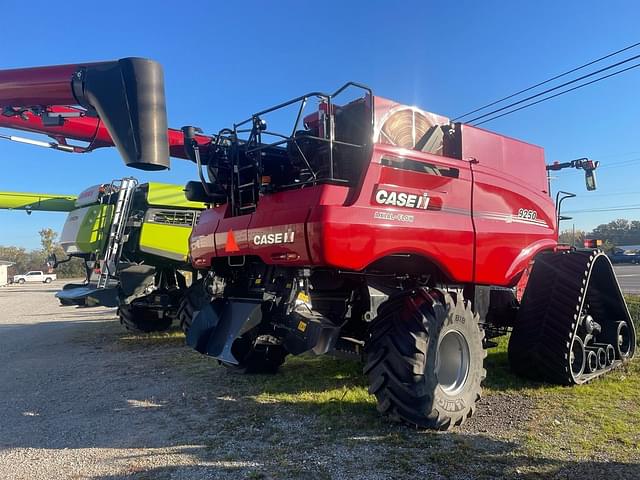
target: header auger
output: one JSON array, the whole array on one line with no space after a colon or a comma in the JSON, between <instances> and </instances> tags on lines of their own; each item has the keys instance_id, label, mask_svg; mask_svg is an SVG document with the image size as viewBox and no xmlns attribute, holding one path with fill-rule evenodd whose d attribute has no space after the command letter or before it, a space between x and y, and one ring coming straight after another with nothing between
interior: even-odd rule
<instances>
[{"instance_id":1,"label":"header auger","mask_svg":"<svg viewBox=\"0 0 640 480\"><path fill-rule=\"evenodd\" d=\"M229 367L244 372L275 372L289 354L340 352L364 359L364 370L382 413L419 427L445 429L461 424L474 413L485 374L483 359L494 338L511 332L509 358L516 373L563 384L583 383L630 359L635 352L636 332L608 259L597 251L567 249L558 244L559 205L552 200L546 171L575 166L585 170L588 189L595 188L595 161L547 167L539 147L376 96L366 86L350 83L331 94L314 92L261 111L207 138L192 127L167 132L171 155L192 160L198 167L199 182L188 182L186 198L206 204L190 236L189 258L195 272L191 286L184 285L176 315L186 332L189 345ZM8 116L23 129L51 134L44 124L26 129L24 122L42 122L33 108L24 110L25 120L12 104ZM521 303L513 291L533 263ZM282 125L282 113L291 108L291 124L278 132L269 125ZM113 133L131 159L131 149L113 132L122 125L110 123ZM145 122L128 122L133 131L144 130ZM164 165L157 157L150 157L152 169ZM57 128L72 130L73 117ZM349 91L358 96L342 100Z\"/></svg>"}]
</instances>

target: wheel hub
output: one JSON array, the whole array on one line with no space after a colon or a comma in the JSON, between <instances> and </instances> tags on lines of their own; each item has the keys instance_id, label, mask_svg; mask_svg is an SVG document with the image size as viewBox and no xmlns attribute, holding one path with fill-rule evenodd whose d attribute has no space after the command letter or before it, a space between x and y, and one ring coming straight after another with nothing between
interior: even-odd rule
<instances>
[{"instance_id":1,"label":"wheel hub","mask_svg":"<svg viewBox=\"0 0 640 480\"><path fill-rule=\"evenodd\" d=\"M454 395L460 392L466 383L470 368L470 354L468 342L462 334L455 330L451 330L442 337L439 344L437 353L435 374L439 384L444 392L449 395Z\"/></svg>"}]
</instances>

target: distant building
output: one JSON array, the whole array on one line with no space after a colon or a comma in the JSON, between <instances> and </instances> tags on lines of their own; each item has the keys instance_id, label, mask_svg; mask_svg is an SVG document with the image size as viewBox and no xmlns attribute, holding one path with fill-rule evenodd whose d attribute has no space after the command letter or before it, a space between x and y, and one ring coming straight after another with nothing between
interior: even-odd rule
<instances>
[{"instance_id":1,"label":"distant building","mask_svg":"<svg viewBox=\"0 0 640 480\"><path fill-rule=\"evenodd\" d=\"M9 266L13 265L13 263L12 262L4 261L0 260L0 286L4 286L7 285L8 281L7 271Z\"/></svg>"}]
</instances>

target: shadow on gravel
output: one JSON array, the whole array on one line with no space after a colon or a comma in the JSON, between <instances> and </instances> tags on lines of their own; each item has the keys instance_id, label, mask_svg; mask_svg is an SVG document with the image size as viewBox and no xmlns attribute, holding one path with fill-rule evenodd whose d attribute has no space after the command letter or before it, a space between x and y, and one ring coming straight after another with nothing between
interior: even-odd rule
<instances>
[{"instance_id":1,"label":"shadow on gravel","mask_svg":"<svg viewBox=\"0 0 640 480\"><path fill-rule=\"evenodd\" d=\"M359 362L332 358L307 356L288 359L278 376L240 376L217 366L216 361L202 356L185 347L180 333L137 335L126 332L116 320L89 319L91 310L82 309L78 315L87 319L15 325L10 338L0 335L0 408L0 450L22 448L55 450L99 448L127 466L116 474L91 478L110 480L237 478L270 479L301 478L310 479L457 478L462 479L517 478L528 480L548 478L638 478L640 463L564 461L526 455L517 440L502 440L493 425L513 420L512 430L517 430L522 417L508 417L516 410L510 397L490 413L493 423L484 431L472 425L450 433L418 432L383 420L377 413ZM499 371L489 388L497 390L516 382L507 371ZM490 355L488 369L508 368L499 353ZM3 351L15 339L27 346ZM66 316L75 316L75 311L64 309Z\"/></svg>"},{"instance_id":2,"label":"shadow on gravel","mask_svg":"<svg viewBox=\"0 0 640 480\"><path fill-rule=\"evenodd\" d=\"M0 293L6 293L10 294L17 293L31 293L35 294L46 293L57 293L61 288L31 288L12 286L8 286L6 289L0 290Z\"/></svg>"},{"instance_id":3,"label":"shadow on gravel","mask_svg":"<svg viewBox=\"0 0 640 480\"><path fill-rule=\"evenodd\" d=\"M282 445L265 445L257 455L253 452L239 452L235 455L218 456L211 448L188 449L191 459L196 465L172 465L145 469L132 464L130 471L112 475L94 477L95 480L119 480L224 479L256 479L269 480L292 479L407 479L421 478L473 480L505 479L536 480L596 479L605 478L609 480L638 478L639 463L583 461L565 461L521 455L516 444L489 438L451 433L440 436L441 440L425 449L421 443L411 448L395 448L383 441L367 440L366 445L357 447L338 441L324 440L335 449L333 455L326 455L326 446L306 444L302 455L296 455L294 447L287 451L288 459L282 459ZM340 453L340 449L346 449L346 455Z\"/></svg>"}]
</instances>

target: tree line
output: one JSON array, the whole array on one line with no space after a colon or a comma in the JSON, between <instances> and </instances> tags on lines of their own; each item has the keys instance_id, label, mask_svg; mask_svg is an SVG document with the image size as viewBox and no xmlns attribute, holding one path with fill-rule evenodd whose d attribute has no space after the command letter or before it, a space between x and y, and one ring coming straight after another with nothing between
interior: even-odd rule
<instances>
[{"instance_id":1,"label":"tree line","mask_svg":"<svg viewBox=\"0 0 640 480\"><path fill-rule=\"evenodd\" d=\"M58 235L53 229L45 228L39 231L40 239L42 248L38 250L28 250L22 247L10 246L0 246L0 260L4 260L15 264L8 268L8 273L9 277L18 274L22 274L28 271L37 270L48 271L47 260L51 254L55 254L58 259L65 259L66 255L63 249L56 241ZM68 262L60 264L54 271L61 278L76 278L85 276L85 270L83 260L79 258L73 258Z\"/></svg>"},{"instance_id":2,"label":"tree line","mask_svg":"<svg viewBox=\"0 0 640 480\"><path fill-rule=\"evenodd\" d=\"M602 241L600 248L606 251L611 251L621 246L636 245L640 245L640 220L617 219L608 223L599 225L589 232L580 229L572 230L563 230L560 234L560 242L580 247L583 245L585 239L593 239Z\"/></svg>"}]
</instances>

